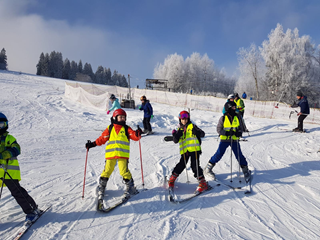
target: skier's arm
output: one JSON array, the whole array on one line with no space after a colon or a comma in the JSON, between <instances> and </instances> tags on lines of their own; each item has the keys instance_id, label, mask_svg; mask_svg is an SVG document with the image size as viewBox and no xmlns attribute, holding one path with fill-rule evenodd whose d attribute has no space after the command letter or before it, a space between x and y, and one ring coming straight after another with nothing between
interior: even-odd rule
<instances>
[{"instance_id":1,"label":"skier's arm","mask_svg":"<svg viewBox=\"0 0 320 240\"><path fill-rule=\"evenodd\" d=\"M135 132L131 127L128 127L128 130L129 138L134 141L139 141L137 140L141 139L141 135L137 136L136 134L136 130Z\"/></svg>"},{"instance_id":2,"label":"skier's arm","mask_svg":"<svg viewBox=\"0 0 320 240\"><path fill-rule=\"evenodd\" d=\"M192 133L197 136L197 137L202 138L205 136L205 132L198 127L199 126L193 125L193 128Z\"/></svg>"},{"instance_id":3,"label":"skier's arm","mask_svg":"<svg viewBox=\"0 0 320 240\"><path fill-rule=\"evenodd\" d=\"M100 146L104 144L108 141L110 136L108 135L110 135L109 132L109 128L106 128L99 138L98 137L95 141L96 145Z\"/></svg>"},{"instance_id":4,"label":"skier's arm","mask_svg":"<svg viewBox=\"0 0 320 240\"><path fill-rule=\"evenodd\" d=\"M153 115L153 109L150 103L149 104L148 109L150 113L150 115Z\"/></svg>"},{"instance_id":5,"label":"skier's arm","mask_svg":"<svg viewBox=\"0 0 320 240\"><path fill-rule=\"evenodd\" d=\"M183 131L180 127L177 132L174 134L173 135L173 141L174 143L178 143L183 134Z\"/></svg>"},{"instance_id":6,"label":"skier's arm","mask_svg":"<svg viewBox=\"0 0 320 240\"><path fill-rule=\"evenodd\" d=\"M218 125L217 123L217 128L216 129L218 134L221 135L225 135L225 131L223 129L224 116L222 116L219 120Z\"/></svg>"},{"instance_id":7,"label":"skier's arm","mask_svg":"<svg viewBox=\"0 0 320 240\"><path fill-rule=\"evenodd\" d=\"M294 101L294 102L291 106L291 108L296 108L300 106Z\"/></svg>"},{"instance_id":8,"label":"skier's arm","mask_svg":"<svg viewBox=\"0 0 320 240\"><path fill-rule=\"evenodd\" d=\"M114 110L116 107L116 101L113 101L112 106L109 110L110 111Z\"/></svg>"},{"instance_id":9,"label":"skier's arm","mask_svg":"<svg viewBox=\"0 0 320 240\"><path fill-rule=\"evenodd\" d=\"M14 140L11 144L9 139L9 146L6 147L4 151L0 153L0 159L4 159L5 160L9 159L13 157L16 157L21 154L20 145Z\"/></svg>"}]
</instances>

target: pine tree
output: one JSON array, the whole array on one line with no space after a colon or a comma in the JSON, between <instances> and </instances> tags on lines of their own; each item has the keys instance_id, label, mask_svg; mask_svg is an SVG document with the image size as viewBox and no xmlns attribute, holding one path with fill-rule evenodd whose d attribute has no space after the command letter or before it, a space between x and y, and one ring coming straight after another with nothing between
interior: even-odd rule
<instances>
[{"instance_id":1,"label":"pine tree","mask_svg":"<svg viewBox=\"0 0 320 240\"><path fill-rule=\"evenodd\" d=\"M69 79L74 80L75 80L77 72L78 72L78 66L76 62L74 61L71 62L71 67L69 75Z\"/></svg>"},{"instance_id":2,"label":"pine tree","mask_svg":"<svg viewBox=\"0 0 320 240\"><path fill-rule=\"evenodd\" d=\"M71 66L70 62L68 58L67 57L64 61L62 75L62 79L70 79L70 75L69 77L71 70Z\"/></svg>"},{"instance_id":3,"label":"pine tree","mask_svg":"<svg viewBox=\"0 0 320 240\"><path fill-rule=\"evenodd\" d=\"M82 61L80 59L78 66L78 71L76 72L81 73L82 73L83 69Z\"/></svg>"},{"instance_id":4,"label":"pine tree","mask_svg":"<svg viewBox=\"0 0 320 240\"><path fill-rule=\"evenodd\" d=\"M7 70L7 64L8 66L7 61L6 50L3 48L0 53L0 70Z\"/></svg>"}]
</instances>

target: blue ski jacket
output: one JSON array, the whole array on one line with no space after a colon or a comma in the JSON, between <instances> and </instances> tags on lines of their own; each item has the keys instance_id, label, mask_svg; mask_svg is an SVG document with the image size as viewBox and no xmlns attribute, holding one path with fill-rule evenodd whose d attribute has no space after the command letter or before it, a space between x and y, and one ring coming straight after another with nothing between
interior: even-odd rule
<instances>
[{"instance_id":1,"label":"blue ski jacket","mask_svg":"<svg viewBox=\"0 0 320 240\"><path fill-rule=\"evenodd\" d=\"M147 101L146 99L145 103L142 104L139 109L140 109L141 112L143 109L144 113L144 117L146 118L150 118L151 116L152 114L153 116L153 109L148 99Z\"/></svg>"}]
</instances>

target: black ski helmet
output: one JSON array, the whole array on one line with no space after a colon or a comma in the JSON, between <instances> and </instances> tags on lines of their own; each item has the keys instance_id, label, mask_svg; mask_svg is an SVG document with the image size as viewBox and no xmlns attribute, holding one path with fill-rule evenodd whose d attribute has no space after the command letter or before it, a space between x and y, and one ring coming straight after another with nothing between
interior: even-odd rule
<instances>
[{"instance_id":1,"label":"black ski helmet","mask_svg":"<svg viewBox=\"0 0 320 240\"><path fill-rule=\"evenodd\" d=\"M111 95L109 99L113 99L112 100L116 99L116 98L114 94L111 94Z\"/></svg>"},{"instance_id":2,"label":"black ski helmet","mask_svg":"<svg viewBox=\"0 0 320 240\"><path fill-rule=\"evenodd\" d=\"M300 90L297 91L297 96L302 97L303 95L302 91Z\"/></svg>"},{"instance_id":3,"label":"black ski helmet","mask_svg":"<svg viewBox=\"0 0 320 240\"><path fill-rule=\"evenodd\" d=\"M235 98L239 98L239 94L238 93L234 93Z\"/></svg>"},{"instance_id":4,"label":"black ski helmet","mask_svg":"<svg viewBox=\"0 0 320 240\"><path fill-rule=\"evenodd\" d=\"M229 101L225 103L224 107L226 112L228 112L233 106L236 107L237 106L235 102L231 101Z\"/></svg>"},{"instance_id":5,"label":"black ski helmet","mask_svg":"<svg viewBox=\"0 0 320 240\"><path fill-rule=\"evenodd\" d=\"M6 132L8 128L8 120L6 116L2 113L0 111L0 134L2 134Z\"/></svg>"}]
</instances>

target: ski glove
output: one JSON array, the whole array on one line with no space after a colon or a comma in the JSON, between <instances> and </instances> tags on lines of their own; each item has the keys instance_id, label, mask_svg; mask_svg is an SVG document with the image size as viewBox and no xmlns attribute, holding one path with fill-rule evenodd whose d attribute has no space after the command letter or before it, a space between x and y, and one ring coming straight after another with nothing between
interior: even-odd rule
<instances>
[{"instance_id":1,"label":"ski glove","mask_svg":"<svg viewBox=\"0 0 320 240\"><path fill-rule=\"evenodd\" d=\"M151 119L153 119L153 117L155 116L151 115Z\"/></svg>"},{"instance_id":2,"label":"ski glove","mask_svg":"<svg viewBox=\"0 0 320 240\"><path fill-rule=\"evenodd\" d=\"M94 142L88 141L85 145L86 148L89 149L97 146L95 140Z\"/></svg>"},{"instance_id":3,"label":"ski glove","mask_svg":"<svg viewBox=\"0 0 320 240\"><path fill-rule=\"evenodd\" d=\"M174 128L172 131L172 136L174 136L177 132L176 128L175 130Z\"/></svg>"},{"instance_id":4,"label":"ski glove","mask_svg":"<svg viewBox=\"0 0 320 240\"><path fill-rule=\"evenodd\" d=\"M108 110L107 113L108 115L110 112L110 110Z\"/></svg>"},{"instance_id":5,"label":"ski glove","mask_svg":"<svg viewBox=\"0 0 320 240\"><path fill-rule=\"evenodd\" d=\"M175 138L180 139L183 134L183 130L181 129L180 129L176 132L175 137Z\"/></svg>"},{"instance_id":6,"label":"ski glove","mask_svg":"<svg viewBox=\"0 0 320 240\"><path fill-rule=\"evenodd\" d=\"M235 134L236 137L242 137L242 132L241 131L237 131Z\"/></svg>"},{"instance_id":7,"label":"ski glove","mask_svg":"<svg viewBox=\"0 0 320 240\"><path fill-rule=\"evenodd\" d=\"M192 129L192 134L198 136L199 135L199 131L195 128Z\"/></svg>"},{"instance_id":8,"label":"ski glove","mask_svg":"<svg viewBox=\"0 0 320 240\"><path fill-rule=\"evenodd\" d=\"M139 127L135 132L136 137L137 137L141 136L142 132L142 131Z\"/></svg>"}]
</instances>

